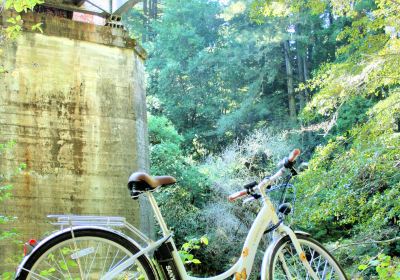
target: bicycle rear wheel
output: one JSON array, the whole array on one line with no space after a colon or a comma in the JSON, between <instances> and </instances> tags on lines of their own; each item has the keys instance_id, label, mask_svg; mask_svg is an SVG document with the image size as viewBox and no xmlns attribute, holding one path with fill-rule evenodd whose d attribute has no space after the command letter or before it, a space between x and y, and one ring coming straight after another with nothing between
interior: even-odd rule
<instances>
[{"instance_id":1,"label":"bicycle rear wheel","mask_svg":"<svg viewBox=\"0 0 400 280\"><path fill-rule=\"evenodd\" d=\"M44 244L32 253L28 260L23 267L18 279L94 279L98 280L109 271L139 251L139 249L127 239L115 233L106 230L96 229L75 229L73 238L71 231L68 231L49 240ZM149 262L146 257L142 255L127 269L115 279L129 279L154 280L155 278L153 271Z\"/></svg>"},{"instance_id":2,"label":"bicycle rear wheel","mask_svg":"<svg viewBox=\"0 0 400 280\"><path fill-rule=\"evenodd\" d=\"M313 279L302 263L289 237L290 236L284 236L276 245L271 256L268 274L269 280L290 280L294 279L298 280L302 279L307 280L311 280ZM317 241L305 235L296 234L296 235L310 265L314 271L318 276L320 280L346 280L347 278L341 267L329 252Z\"/></svg>"}]
</instances>

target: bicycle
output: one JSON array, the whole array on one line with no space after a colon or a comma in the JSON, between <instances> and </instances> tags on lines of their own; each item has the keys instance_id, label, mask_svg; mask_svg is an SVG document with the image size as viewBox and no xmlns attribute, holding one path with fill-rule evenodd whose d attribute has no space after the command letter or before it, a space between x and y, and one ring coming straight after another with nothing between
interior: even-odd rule
<instances>
[{"instance_id":1,"label":"bicycle","mask_svg":"<svg viewBox=\"0 0 400 280\"><path fill-rule=\"evenodd\" d=\"M288 212L290 205L282 204L277 212L266 191L288 170L295 176L297 172L293 165L300 152L297 148L284 160L283 165L275 175L264 179L259 183L247 184L244 189L229 196L230 202L242 198L262 201L262 206L250 229L244 244L240 258L230 269L220 275L204 278L189 276L179 255L171 233L164 220L152 192L162 186L172 185L177 181L171 176L152 177L146 173L136 172L130 176L128 186L132 198L136 199L143 194L148 197L158 223L161 229L163 237L156 241L151 240L136 228L126 223L124 219L119 217L57 216L51 216L58 219L57 225L67 226L38 243L24 259L17 270L16 279L141 279L152 280L156 279L187 280L219 280L233 276L235 280L246 280L251 273L256 252L263 235L267 232L272 233L272 240L264 254L261 271L261 280L284 279L348 279L341 267L327 250L307 233L293 230L283 223L282 213ZM122 226L127 228L139 238L134 239L109 226ZM154 252L152 259L150 252Z\"/></svg>"}]
</instances>

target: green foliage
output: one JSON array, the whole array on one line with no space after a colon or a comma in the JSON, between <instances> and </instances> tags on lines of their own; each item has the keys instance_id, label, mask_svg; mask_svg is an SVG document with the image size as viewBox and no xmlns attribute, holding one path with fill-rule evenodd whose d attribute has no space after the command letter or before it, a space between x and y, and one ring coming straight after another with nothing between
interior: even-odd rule
<instances>
[{"instance_id":1,"label":"green foliage","mask_svg":"<svg viewBox=\"0 0 400 280\"><path fill-rule=\"evenodd\" d=\"M22 24L23 22L20 15L18 15L14 18L10 17L12 18L7 19L7 22L11 24L11 25L6 28L6 33L8 38L13 40L20 36L22 29Z\"/></svg>"},{"instance_id":2,"label":"green foliage","mask_svg":"<svg viewBox=\"0 0 400 280\"><path fill-rule=\"evenodd\" d=\"M0 170L0 204L12 199L12 194L13 186L10 182L12 178L27 168L25 164L21 164L10 174L3 174L3 170ZM21 243L18 238L19 237L18 232L14 229L4 229L4 225L10 225L17 220L17 218L4 215L3 213L0 213L0 225L2 225L2 229L0 231L0 242L12 242L17 244ZM6 153L8 153L12 150L16 143L15 141L8 141L8 142L0 144L0 158L5 157ZM5 272L1 274L1 279L13 279L14 273ZM10 258L17 257L15 256L10 256ZM9 260L4 260L4 263L8 261ZM18 260L19 262L19 255Z\"/></svg>"},{"instance_id":3,"label":"green foliage","mask_svg":"<svg viewBox=\"0 0 400 280\"><path fill-rule=\"evenodd\" d=\"M12 9L19 13L14 17L10 17L5 21L10 24L4 29L0 29L0 47L4 44L5 38L11 40L15 40L20 36L23 29L23 22L22 18L20 14L22 12L28 12L29 10L33 10L36 5L44 3L44 0L7 0L0 5L0 12L2 12L2 9L8 10ZM43 32L41 27L41 23L38 23L30 28L34 31L39 30L42 34ZM0 75L6 73L7 73L7 69L0 65ZM0 49L0 58L2 54L2 50ZM3 34L6 34L4 39Z\"/></svg>"},{"instance_id":4,"label":"green foliage","mask_svg":"<svg viewBox=\"0 0 400 280\"><path fill-rule=\"evenodd\" d=\"M395 280L400 279L400 262L398 258L392 258L384 254L380 254L375 257L370 259L367 264L359 265L358 269L363 273L361 274L366 274L370 277L375 274L382 280Z\"/></svg>"},{"instance_id":5,"label":"green foliage","mask_svg":"<svg viewBox=\"0 0 400 280\"><path fill-rule=\"evenodd\" d=\"M180 243L188 236L193 236L195 231L193 230L198 228L195 218L204 202L209 192L207 187L208 183L208 179L199 172L191 159L185 156L180 145L184 139L177 132L171 123L164 117L158 117L149 115L149 130L150 146L151 174L158 175L167 175L174 176L177 180L177 184L165 188L157 197L158 201L168 223L176 232L176 238Z\"/></svg>"},{"instance_id":6,"label":"green foliage","mask_svg":"<svg viewBox=\"0 0 400 280\"><path fill-rule=\"evenodd\" d=\"M13 187L10 183L10 178L16 175L25 169L26 169L26 164L21 164L15 169L13 174L0 174L0 203L10 199L12 196L12 191ZM8 142L0 144L0 156L4 156L4 154L12 150L16 143L15 141L8 141ZM0 224L8 223L15 220L15 218L6 216L0 215ZM14 232L2 231L0 233L0 240L5 239L11 236L15 236Z\"/></svg>"},{"instance_id":7,"label":"green foliage","mask_svg":"<svg viewBox=\"0 0 400 280\"><path fill-rule=\"evenodd\" d=\"M343 104L338 110L338 116L336 121L336 125L333 129L331 133L332 135L343 134L352 129L356 125L367 121L367 117L366 112L374 103L374 98L368 99L362 96L355 96Z\"/></svg>"},{"instance_id":8,"label":"green foliage","mask_svg":"<svg viewBox=\"0 0 400 280\"><path fill-rule=\"evenodd\" d=\"M223 22L215 16L219 13L219 7L217 2L196 0L187 1L171 0L165 3L161 22L155 21L152 28L157 35L156 39L148 44L149 56L147 67L150 75L149 90L150 95L156 96L162 101L168 117L185 137L188 146L196 136L196 132L208 130L218 114L218 105L220 101L214 93L218 91L211 79L213 70L205 65L200 65L207 62L208 53L212 50L210 46L215 45L218 34L218 26ZM206 84L203 80L209 80Z\"/></svg>"},{"instance_id":9,"label":"green foliage","mask_svg":"<svg viewBox=\"0 0 400 280\"><path fill-rule=\"evenodd\" d=\"M10 199L11 195L12 185L6 183L6 179L4 175L0 174L0 202ZM8 142L0 144L0 156L4 155L7 151L8 150L12 149L15 144L16 144L15 141L8 141ZM13 218L0 215L0 224L3 224L11 221ZM1 232L0 237L2 240L2 236L8 234L5 232Z\"/></svg>"},{"instance_id":10,"label":"green foliage","mask_svg":"<svg viewBox=\"0 0 400 280\"><path fill-rule=\"evenodd\" d=\"M14 279L14 273L9 272L5 272L1 274L1 279L5 280L9 280Z\"/></svg>"},{"instance_id":11,"label":"green foliage","mask_svg":"<svg viewBox=\"0 0 400 280\"><path fill-rule=\"evenodd\" d=\"M38 23L36 24L31 27L32 31L41 31L39 32L43 33L43 29L41 28L42 24L43 23Z\"/></svg>"},{"instance_id":12,"label":"green foliage","mask_svg":"<svg viewBox=\"0 0 400 280\"><path fill-rule=\"evenodd\" d=\"M307 119L317 118L319 116L328 116L333 114L345 102L357 95L362 95L368 97L376 95L382 98L387 96L389 90L398 86L398 79L400 76L399 68L400 58L397 52L399 48L399 39L391 34L385 31L385 28L392 24L393 17L386 15L398 12L398 6L389 4L378 9L366 12L364 11L358 12L356 19L339 34L338 39L346 42L337 52L338 56L337 63L325 65L314 78L308 84L311 90L318 90L318 93L308 105L304 113ZM395 30L399 27L392 26ZM380 2L377 2L378 7Z\"/></svg>"},{"instance_id":13,"label":"green foliage","mask_svg":"<svg viewBox=\"0 0 400 280\"><path fill-rule=\"evenodd\" d=\"M400 263L398 259L394 260L389 256L386 256L382 254L378 256L378 262L376 266L376 272L377 272L380 279L395 280L400 278Z\"/></svg>"},{"instance_id":14,"label":"green foliage","mask_svg":"<svg viewBox=\"0 0 400 280\"><path fill-rule=\"evenodd\" d=\"M0 203L4 202L12 198L12 192L13 186L8 182L12 174L2 174L2 171L0 171ZM12 25L5 29L5 32L8 37L14 39L17 37L20 31L20 24L22 24L21 18L19 15L14 18L7 19L7 23L8 21ZM14 229L10 229L6 230L2 229L0 232L0 242L12 242L19 243L18 238L18 233ZM16 143L15 141L8 141L5 143L0 143L0 157L2 157L14 147ZM1 225L13 223L17 218L4 215L0 212L0 223ZM8 272L4 272L0 275L2 279L14 279L14 273ZM17 174L21 171L26 168L26 164L22 164L15 170L14 174ZM6 9L12 7L13 1L6 1L5 6ZM3 30L0 30L0 46L4 43L3 36ZM0 74L8 72L0 65ZM0 56L2 55L2 51L0 48ZM5 263L8 260L4 260Z\"/></svg>"},{"instance_id":15,"label":"green foliage","mask_svg":"<svg viewBox=\"0 0 400 280\"><path fill-rule=\"evenodd\" d=\"M158 117L149 115L149 122L150 154L152 166L151 164L151 173L161 175L170 175L175 177L178 182L178 187L182 188L181 196L187 196L191 204L198 206L202 204L207 193L207 179L198 172L192 160L184 155L181 145L183 137L179 135L171 123L164 117Z\"/></svg>"},{"instance_id":16,"label":"green foliage","mask_svg":"<svg viewBox=\"0 0 400 280\"><path fill-rule=\"evenodd\" d=\"M194 259L202 259L202 266L190 266L194 273L201 274L208 273L213 274L221 272L231 264L234 257L240 254L240 247L237 240L243 240L252 221L253 215L243 215L242 205L231 204L225 200L228 195L253 179L257 180L267 174L268 170L274 170L276 161L286 155L291 148L298 145L294 143L286 144L295 139L290 139L288 133L277 134L272 131L259 131L254 133L241 144L237 143L227 147L223 154L219 156L209 157L207 161L200 165L185 157L180 146L183 140L168 120L164 117L149 116L149 131L151 142L151 173L157 175L173 175L178 179L178 183L163 189L156 197L159 203L163 214L174 232L178 244L183 244L180 253L185 262L198 262ZM211 241L208 245L208 239L204 238L197 239L199 232L204 232ZM198 249L199 243L207 246L196 252L196 258L192 252L193 249ZM255 211L253 204L250 208L250 214Z\"/></svg>"},{"instance_id":17,"label":"green foliage","mask_svg":"<svg viewBox=\"0 0 400 280\"><path fill-rule=\"evenodd\" d=\"M275 171L277 161L287 154L291 148L299 145L287 132L277 133L271 130L260 130L247 137L241 142L234 143L226 147L220 155L209 156L205 162L199 166L199 170L210 179L214 194L198 216L198 223L202 224L211 242L200 255L204 267L208 268L208 273L213 274L220 273L229 268L237 259L241 252L242 246L259 207L257 201L243 206L241 202L231 203L226 200L229 195L241 189L243 185L253 181L258 181ZM257 255L257 261L255 265L254 280L259 275L258 270L261 256Z\"/></svg>"},{"instance_id":18,"label":"green foliage","mask_svg":"<svg viewBox=\"0 0 400 280\"><path fill-rule=\"evenodd\" d=\"M323 27L324 18L314 15L292 18L276 18L270 17L264 20L262 25L257 25L249 19L250 10L243 1L234 1L227 6L223 6L213 1L206 2L194 0L188 1L169 0L165 2L165 9L159 21L153 21L152 29L156 35L154 40L146 43L149 53L147 68L149 72L149 84L148 93L152 98L157 97L163 104L151 113L166 115L184 137L183 148L198 158L213 152L218 152L226 145L237 139L244 139L252 130L270 126L282 128L292 127L288 115L285 57L283 50L283 42L296 39L296 44L290 43L290 56L295 58L297 51L308 60L300 67L314 67L334 55L335 36L331 35L333 29L342 26L341 22L333 27ZM287 31L289 25L297 25L299 31L290 35ZM292 61L294 65L303 63L297 59ZM320 41L320 44L311 46L310 42ZM307 57L311 47L314 52Z\"/></svg>"},{"instance_id":19,"label":"green foliage","mask_svg":"<svg viewBox=\"0 0 400 280\"><path fill-rule=\"evenodd\" d=\"M199 259L195 258L192 252L201 249L201 245L206 246L208 245L208 239L205 235L200 238L193 238L191 239L187 242L182 245L180 251L179 249L179 254L184 264L193 264L197 265L202 263Z\"/></svg>"},{"instance_id":20,"label":"green foliage","mask_svg":"<svg viewBox=\"0 0 400 280\"><path fill-rule=\"evenodd\" d=\"M293 0L289 1L283 0L253 0L251 7L251 14L253 19L258 22L263 22L266 16L282 17L300 13L306 11L311 14L320 15L329 10L336 16L354 16L360 11L365 11L375 6L374 1L368 0L357 0L353 1L343 0ZM385 0L377 2L385 3Z\"/></svg>"},{"instance_id":21,"label":"green foliage","mask_svg":"<svg viewBox=\"0 0 400 280\"><path fill-rule=\"evenodd\" d=\"M18 38L21 34L23 27L22 28L23 22L20 13L24 12L26 14L29 10L33 12L34 7L39 4L43 4L45 2L42 0L6 0L4 5L4 9L9 10L13 10L18 13L15 17L11 17L6 20L10 24L5 30L6 35L8 39L14 40ZM32 31L38 30L42 33L41 22L31 27Z\"/></svg>"},{"instance_id":22,"label":"green foliage","mask_svg":"<svg viewBox=\"0 0 400 280\"><path fill-rule=\"evenodd\" d=\"M1 202L10 198L11 196L12 185L5 185L0 187L0 202Z\"/></svg>"},{"instance_id":23,"label":"green foliage","mask_svg":"<svg viewBox=\"0 0 400 280\"><path fill-rule=\"evenodd\" d=\"M139 40L142 34L146 32L146 31L144 27L143 22L145 20L144 16L140 12L135 9L132 9L129 13L129 15L125 15L124 20L129 29L129 31L131 35L134 39Z\"/></svg>"},{"instance_id":24,"label":"green foliage","mask_svg":"<svg viewBox=\"0 0 400 280\"><path fill-rule=\"evenodd\" d=\"M199 232L203 227L212 242L198 256L209 273L222 271L238 252L237 240L244 237L252 217L242 216L242 207L226 203L224 197L252 179L257 180L273 169L276 161L287 154L290 149L299 146L305 150L305 156L313 155L308 170L297 179L299 199L296 208L297 226L312 232L320 240L330 243L348 271L355 274L360 272L355 264L366 263L365 258L382 252L391 258L388 267L394 267L400 252L399 245L379 241L395 238L400 230L398 198L400 194L399 159L400 103L399 97L400 63L400 6L390 0L303 0L285 1L255 0L249 5L241 1L232 1L225 6L218 2L167 0L161 16L151 24L152 39L145 44L148 49L149 91L152 104L150 111L154 116L149 117L152 171L156 175L168 174L178 177L178 184L161 191L159 199L168 221L173 227L180 242L199 236ZM296 113L299 111L301 127L288 119L288 79L291 74L296 87ZM378 271L368 267L364 275L386 277ZM287 75L287 63L292 67L293 73ZM388 263L383 256L375 261ZM201 165L194 160L206 158ZM201 254L212 255L216 258L206 258ZM285 56L283 43L288 45Z\"/></svg>"},{"instance_id":25,"label":"green foliage","mask_svg":"<svg viewBox=\"0 0 400 280\"><path fill-rule=\"evenodd\" d=\"M149 138L151 145L155 145L163 143L169 143L175 145L179 148L184 138L180 135L178 133L169 120L165 117L157 117L149 115L148 125L149 133Z\"/></svg>"},{"instance_id":26,"label":"green foliage","mask_svg":"<svg viewBox=\"0 0 400 280\"><path fill-rule=\"evenodd\" d=\"M348 225L359 224L362 231L369 227L373 231L381 228L389 223L391 219L396 219L396 211L400 210L396 200L389 204L387 198L397 197L399 191L398 186L399 179L398 170L395 166L400 152L400 136L394 130L395 121L392 112L400 110L400 96L396 93L372 107L368 113L368 122L352 129L347 137L339 136L329 142L326 146L318 148L310 164L311 168L301 176L300 185L307 190L304 194L312 205L325 209L306 214L305 220L316 222L326 221L333 225ZM354 227L348 229L353 231ZM342 230L342 234L347 232Z\"/></svg>"},{"instance_id":27,"label":"green foliage","mask_svg":"<svg viewBox=\"0 0 400 280\"><path fill-rule=\"evenodd\" d=\"M37 4L41 4L45 2L42 0L6 0L5 3L5 9L14 9L17 13L24 12L28 12L28 10L33 10L33 9Z\"/></svg>"},{"instance_id":28,"label":"green foliage","mask_svg":"<svg viewBox=\"0 0 400 280\"><path fill-rule=\"evenodd\" d=\"M311 122L330 119L334 124L328 135L330 140L317 148L310 163L310 169L301 175L298 181L302 204L298 210L301 218L297 225L306 228L325 241L341 240L345 245L348 240L372 240L369 246L359 246L351 250L340 251L339 255L354 274L356 269L352 264L361 262L363 256L376 254L381 250L385 250L386 254L398 256L400 251L396 245L391 243L379 243L379 241L396 237L399 231L399 217L400 205L397 198L400 194L399 158L400 150L400 136L397 116L400 109L399 73L400 46L398 37L387 32L386 27L393 24L394 12L398 13L399 7L392 2L374 1L358 1L356 6L342 12L352 21L338 36L338 40L345 43L337 49L337 57L336 62L325 64L308 84L308 89L317 92L303 112L303 118ZM378 272L380 279L393 279L385 276ZM381 272L387 269L380 267Z\"/></svg>"}]
</instances>

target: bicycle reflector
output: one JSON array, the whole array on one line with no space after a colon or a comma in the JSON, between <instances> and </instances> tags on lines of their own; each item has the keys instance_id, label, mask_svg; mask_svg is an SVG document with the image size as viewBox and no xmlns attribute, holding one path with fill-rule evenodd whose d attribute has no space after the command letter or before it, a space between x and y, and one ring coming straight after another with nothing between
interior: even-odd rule
<instances>
[{"instance_id":1,"label":"bicycle reflector","mask_svg":"<svg viewBox=\"0 0 400 280\"><path fill-rule=\"evenodd\" d=\"M37 245L37 241L34 239L30 239L29 241L24 244L24 256L25 256L31 253L32 249Z\"/></svg>"}]
</instances>

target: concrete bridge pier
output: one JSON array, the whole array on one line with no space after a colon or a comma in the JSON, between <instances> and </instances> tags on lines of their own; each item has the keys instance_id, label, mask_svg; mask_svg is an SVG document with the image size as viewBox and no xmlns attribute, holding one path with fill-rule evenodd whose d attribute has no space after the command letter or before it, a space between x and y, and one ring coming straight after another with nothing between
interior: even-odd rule
<instances>
[{"instance_id":1,"label":"concrete bridge pier","mask_svg":"<svg viewBox=\"0 0 400 280\"><path fill-rule=\"evenodd\" d=\"M72 214L124 216L135 225L142 224L146 231L152 231L151 214L129 198L126 186L128 176L135 170L145 170L149 167L144 76L144 66L145 52L123 29L80 22L46 13L30 13L23 16L25 32L14 42L7 43L4 47L0 62L7 72L0 75L0 144L13 139L17 143L12 150L0 156L0 173L10 175L20 163L26 163L27 169L11 180L14 187L12 200L0 204L0 215L17 217L17 222L0 226L0 230L15 228L20 234L20 240L43 237L55 228L48 223L47 214ZM13 268L13 258L21 256L22 250L9 241L0 243L0 273ZM43 34L30 31L30 26L42 21ZM0 24L6 25L7 14L0 16Z\"/></svg>"}]
</instances>

